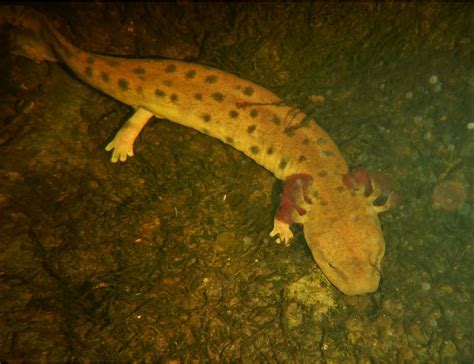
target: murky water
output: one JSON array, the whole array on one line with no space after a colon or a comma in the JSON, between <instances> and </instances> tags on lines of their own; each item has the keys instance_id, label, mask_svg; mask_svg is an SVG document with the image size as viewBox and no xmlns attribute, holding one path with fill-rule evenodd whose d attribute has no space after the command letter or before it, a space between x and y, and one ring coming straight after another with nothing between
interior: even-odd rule
<instances>
[{"instance_id":1,"label":"murky water","mask_svg":"<svg viewBox=\"0 0 474 364\"><path fill-rule=\"evenodd\" d=\"M387 246L381 287L375 294L353 297L342 296L320 273L301 234L291 247L278 246L269 238L280 185L273 176L241 153L195 131L160 120L149 125L138 140L134 158L123 165L112 165L104 147L130 112L127 107L83 84L59 65L35 63L9 54L4 41L0 66L6 76L1 82L0 240L3 244L0 250L0 359L10 361L136 361L191 362L463 363L472 361L473 204L472 191L474 135L473 6L469 4L243 4L180 4L75 4L42 8L69 39L82 48L104 54L184 59L221 68L267 87L311 115L333 137L351 166L382 172L400 197L400 205L381 216Z\"/></svg>"}]
</instances>

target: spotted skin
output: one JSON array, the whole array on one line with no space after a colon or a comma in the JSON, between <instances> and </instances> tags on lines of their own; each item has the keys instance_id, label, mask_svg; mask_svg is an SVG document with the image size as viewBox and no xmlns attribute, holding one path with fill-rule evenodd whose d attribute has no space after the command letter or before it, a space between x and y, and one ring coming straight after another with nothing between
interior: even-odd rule
<instances>
[{"instance_id":1,"label":"spotted skin","mask_svg":"<svg viewBox=\"0 0 474 364\"><path fill-rule=\"evenodd\" d=\"M19 44L20 54L38 61L48 60L64 63L77 77L98 90L134 108L135 112L106 147L112 154L112 162L124 162L133 155L133 145L141 130L152 117L163 118L200 131L241 151L284 181L284 192L271 235L276 237L277 242L289 243L294 238L289 226L293 223L303 224L305 238L318 265L330 281L342 292L350 295L374 292L378 287L385 246L377 214L389 206L388 202L382 206L373 206L374 198L343 184L343 177L349 173L346 161L329 135L299 109L285 104L281 98L265 88L230 73L202 65L173 60L121 58L98 55L84 51L74 46L52 27L46 18L32 9L22 6L2 6L0 10L0 19L42 35L42 39L36 39L27 45Z\"/></svg>"}]
</instances>

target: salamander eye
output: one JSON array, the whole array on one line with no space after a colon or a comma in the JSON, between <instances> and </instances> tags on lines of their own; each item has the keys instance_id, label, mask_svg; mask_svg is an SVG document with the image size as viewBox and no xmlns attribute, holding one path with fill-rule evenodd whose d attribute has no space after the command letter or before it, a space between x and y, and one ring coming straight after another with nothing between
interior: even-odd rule
<instances>
[{"instance_id":1,"label":"salamander eye","mask_svg":"<svg viewBox=\"0 0 474 364\"><path fill-rule=\"evenodd\" d=\"M333 269L335 269L335 267L329 260L328 262L328 266Z\"/></svg>"}]
</instances>

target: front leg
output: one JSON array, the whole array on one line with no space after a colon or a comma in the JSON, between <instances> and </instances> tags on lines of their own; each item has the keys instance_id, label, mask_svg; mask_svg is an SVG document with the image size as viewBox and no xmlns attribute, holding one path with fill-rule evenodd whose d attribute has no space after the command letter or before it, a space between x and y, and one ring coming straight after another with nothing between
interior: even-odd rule
<instances>
[{"instance_id":1,"label":"front leg","mask_svg":"<svg viewBox=\"0 0 474 364\"><path fill-rule=\"evenodd\" d=\"M293 234L290 229L290 225L294 223L303 222L304 219L299 217L306 215L306 210L300 206L301 202L308 204L312 204L308 194L308 192L313 180L311 176L306 174L296 174L288 177L284 182L284 187L280 199L279 211L275 217L274 222L274 227L270 235L272 237L276 237L276 242L289 245L293 238Z\"/></svg>"},{"instance_id":2,"label":"front leg","mask_svg":"<svg viewBox=\"0 0 474 364\"><path fill-rule=\"evenodd\" d=\"M116 134L113 140L106 146L105 150L109 151L113 150L111 160L114 164L119 160L122 162L126 161L127 157L131 157L134 155L133 150L133 144L143 128L154 114L142 108L138 108L135 112L120 129Z\"/></svg>"}]
</instances>

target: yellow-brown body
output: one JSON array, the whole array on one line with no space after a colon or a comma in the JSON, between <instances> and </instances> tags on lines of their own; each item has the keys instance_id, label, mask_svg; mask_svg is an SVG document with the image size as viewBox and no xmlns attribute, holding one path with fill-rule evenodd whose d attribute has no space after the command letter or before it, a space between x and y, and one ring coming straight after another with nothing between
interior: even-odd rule
<instances>
[{"instance_id":1,"label":"yellow-brown body","mask_svg":"<svg viewBox=\"0 0 474 364\"><path fill-rule=\"evenodd\" d=\"M289 177L302 174L312 176L309 191L311 203L303 202L306 214L293 213L292 221L304 224L305 237L316 261L330 281L345 294L358 294L376 291L379 283L381 266L384 251L384 242L377 215L384 208L372 206L373 198L368 198L360 191L348 188L344 185L342 177L348 173L347 164L337 147L325 131L296 108L287 105L271 91L232 74L206 66L174 60L137 59L103 56L82 50L74 46L57 32L40 14L24 7L2 7L0 17L25 30L25 35L20 37L16 53L40 61L45 60L62 62L87 84L134 108L135 112L105 149L112 151L112 162L123 161L133 154L133 144L142 129L151 117L163 118L190 127L230 145L241 151L284 181ZM292 237L288 222L276 220L272 236L277 236L277 242L289 242Z\"/></svg>"}]
</instances>

